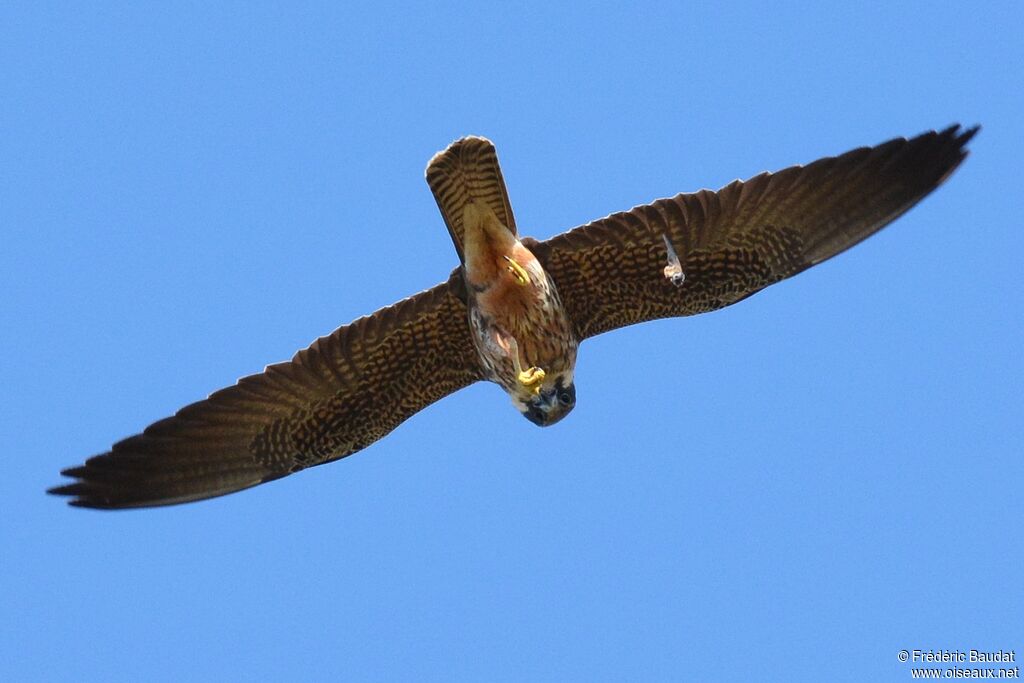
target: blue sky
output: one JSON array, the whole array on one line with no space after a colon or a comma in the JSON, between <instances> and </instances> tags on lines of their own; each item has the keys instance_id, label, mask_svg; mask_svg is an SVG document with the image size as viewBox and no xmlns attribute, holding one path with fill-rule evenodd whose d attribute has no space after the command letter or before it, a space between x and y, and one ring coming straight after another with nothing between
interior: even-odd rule
<instances>
[{"instance_id":1,"label":"blue sky","mask_svg":"<svg viewBox=\"0 0 1024 683\"><path fill-rule=\"evenodd\" d=\"M0 680L908 680L899 649L1024 649L1022 448L1021 161L1024 146L1021 9L1008 2L958 7L911 3L848 4L838 9L779 3L549 7L227 3L97 4L69 9L24 2L0 8L0 284L3 475L0 529ZM577 369L578 406L568 420L542 431L522 419L495 385L476 385L418 414L384 440L346 460L219 500L164 509L112 514L70 509L42 491L59 482L58 471L349 321L442 280L456 258L422 174L429 156L462 134L485 134L497 143L521 232L544 238L615 210L956 122L984 125L959 173L895 225L852 251L722 312L624 329L584 344Z\"/></svg>"}]
</instances>

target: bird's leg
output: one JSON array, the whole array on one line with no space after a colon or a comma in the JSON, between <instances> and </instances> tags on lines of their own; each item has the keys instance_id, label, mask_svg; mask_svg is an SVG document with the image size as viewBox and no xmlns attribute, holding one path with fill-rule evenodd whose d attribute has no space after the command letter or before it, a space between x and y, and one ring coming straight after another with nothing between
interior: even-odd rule
<instances>
[{"instance_id":1,"label":"bird's leg","mask_svg":"<svg viewBox=\"0 0 1024 683\"><path fill-rule=\"evenodd\" d=\"M682 286L685 280L685 274L682 269L681 263L667 235L663 233L662 235L667 252L668 265L663 270L664 276L674 285L678 287Z\"/></svg>"},{"instance_id":2,"label":"bird's leg","mask_svg":"<svg viewBox=\"0 0 1024 683\"><path fill-rule=\"evenodd\" d=\"M503 259L507 262L507 270L514 275L521 286L525 286L530 284L530 277L526 269L522 266L513 258L507 255L503 255Z\"/></svg>"},{"instance_id":3,"label":"bird's leg","mask_svg":"<svg viewBox=\"0 0 1024 683\"><path fill-rule=\"evenodd\" d=\"M525 370L522 367L519 354L518 345L514 337L510 335L506 337L502 336L507 350L512 359L513 367L517 377L517 381L537 396L540 392L541 386L546 376L545 372L541 367L533 366Z\"/></svg>"}]
</instances>

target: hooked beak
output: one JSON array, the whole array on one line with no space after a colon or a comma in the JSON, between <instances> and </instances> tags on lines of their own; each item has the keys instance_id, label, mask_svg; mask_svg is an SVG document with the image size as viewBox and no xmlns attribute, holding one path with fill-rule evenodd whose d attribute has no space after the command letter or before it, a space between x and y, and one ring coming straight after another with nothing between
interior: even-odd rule
<instances>
[{"instance_id":1,"label":"hooked beak","mask_svg":"<svg viewBox=\"0 0 1024 683\"><path fill-rule=\"evenodd\" d=\"M556 387L546 390L542 389L524 405L526 410L522 410L523 415L534 424L543 427L552 425L559 421L572 410L575 404L575 388L571 385L567 388L561 386L561 381Z\"/></svg>"}]
</instances>

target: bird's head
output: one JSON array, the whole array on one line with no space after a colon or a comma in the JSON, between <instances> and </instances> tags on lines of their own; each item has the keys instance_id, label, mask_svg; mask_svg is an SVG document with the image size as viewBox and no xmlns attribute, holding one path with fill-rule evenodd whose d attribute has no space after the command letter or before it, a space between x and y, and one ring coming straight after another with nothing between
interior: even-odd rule
<instances>
[{"instance_id":1,"label":"bird's head","mask_svg":"<svg viewBox=\"0 0 1024 683\"><path fill-rule=\"evenodd\" d=\"M568 373L559 373L544 378L539 388L520 387L512 395L514 406L529 420L540 427L549 426L559 421L574 408L576 400L576 391L572 376Z\"/></svg>"}]
</instances>

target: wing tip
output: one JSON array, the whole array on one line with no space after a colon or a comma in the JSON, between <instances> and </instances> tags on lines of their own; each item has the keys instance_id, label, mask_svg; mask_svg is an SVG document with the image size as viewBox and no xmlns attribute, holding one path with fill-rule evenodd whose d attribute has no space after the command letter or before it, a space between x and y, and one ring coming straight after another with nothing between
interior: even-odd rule
<instances>
[{"instance_id":1,"label":"wing tip","mask_svg":"<svg viewBox=\"0 0 1024 683\"><path fill-rule=\"evenodd\" d=\"M45 489L48 495L68 497L67 504L73 507L101 508L105 506L110 507L107 497L103 495L100 489L102 485L93 478L97 471L90 467L88 463L93 463L103 455L90 457L85 464L61 470L60 475L74 479L73 481Z\"/></svg>"},{"instance_id":2,"label":"wing tip","mask_svg":"<svg viewBox=\"0 0 1024 683\"><path fill-rule=\"evenodd\" d=\"M61 470L60 474L74 480L45 489L48 495L68 497L69 506L99 509L125 509L159 507L213 498L242 490L287 474L267 471L257 466L230 467L196 472L178 468L176 477L167 477L168 473L176 473L175 466L161 467L162 458L117 452L117 445L111 451L90 457L83 464Z\"/></svg>"},{"instance_id":3,"label":"wing tip","mask_svg":"<svg viewBox=\"0 0 1024 683\"><path fill-rule=\"evenodd\" d=\"M222 487L209 486L197 488L191 491L170 491L160 488L122 489L99 480L83 477L77 481L45 489L48 495L68 497L67 503L70 507L109 510L149 508L170 506L216 498L285 476L285 473L251 478Z\"/></svg>"},{"instance_id":4,"label":"wing tip","mask_svg":"<svg viewBox=\"0 0 1024 683\"><path fill-rule=\"evenodd\" d=\"M982 127L979 123L963 129L955 138L955 141L959 146L961 154L961 159L966 158L971 151L965 147L981 130ZM960 129L960 125L956 124L955 126L951 126L951 134L956 134Z\"/></svg>"},{"instance_id":5,"label":"wing tip","mask_svg":"<svg viewBox=\"0 0 1024 683\"><path fill-rule=\"evenodd\" d=\"M959 123L953 123L946 128L939 132L939 136L946 136L953 137L956 141L962 145L967 143L971 139L981 130L981 124L976 124L966 127Z\"/></svg>"},{"instance_id":6,"label":"wing tip","mask_svg":"<svg viewBox=\"0 0 1024 683\"><path fill-rule=\"evenodd\" d=\"M934 137L938 139L944 144L947 144L960 151L962 159L970 152L965 146L981 131L981 124L976 124L966 127L959 123L954 123L943 129L938 131L930 131L922 134L917 138Z\"/></svg>"},{"instance_id":7,"label":"wing tip","mask_svg":"<svg viewBox=\"0 0 1024 683\"><path fill-rule=\"evenodd\" d=\"M73 483L74 484L64 484L48 488L45 492L49 495L62 496L76 496L77 494L73 489L78 485Z\"/></svg>"},{"instance_id":8,"label":"wing tip","mask_svg":"<svg viewBox=\"0 0 1024 683\"><path fill-rule=\"evenodd\" d=\"M933 131L923 134L919 139L928 136L934 136L939 140L938 145L941 150L940 154L951 154L947 159L947 166L944 171L935 181L932 189L945 183L948 179L959 167L964 160L970 155L970 151L966 146L978 133L981 129L981 124L975 124L966 128L959 123L955 123L940 131Z\"/></svg>"},{"instance_id":9,"label":"wing tip","mask_svg":"<svg viewBox=\"0 0 1024 683\"><path fill-rule=\"evenodd\" d=\"M87 484L80 480L75 482L56 486L46 489L47 495L60 496L70 498L65 502L71 507L102 509L105 507L101 502L90 495ZM67 476L71 476L66 469L61 474Z\"/></svg>"}]
</instances>

